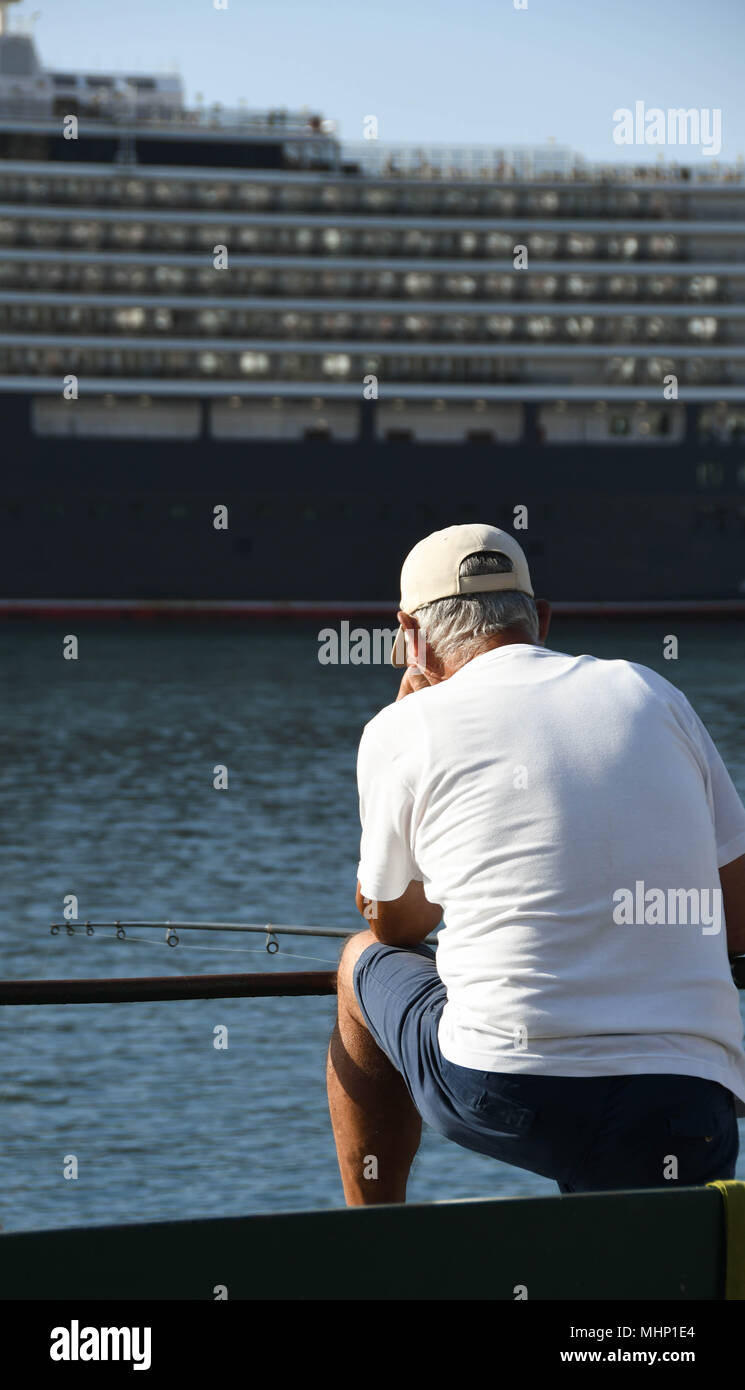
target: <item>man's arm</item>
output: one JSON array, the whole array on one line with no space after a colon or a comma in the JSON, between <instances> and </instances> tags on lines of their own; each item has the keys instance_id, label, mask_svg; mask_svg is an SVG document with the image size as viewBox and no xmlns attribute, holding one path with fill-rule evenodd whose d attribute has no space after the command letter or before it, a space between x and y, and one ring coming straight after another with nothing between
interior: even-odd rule
<instances>
[{"instance_id":1,"label":"man's arm","mask_svg":"<svg viewBox=\"0 0 745 1390\"><path fill-rule=\"evenodd\" d=\"M402 947L411 947L420 944L442 920L442 908L438 905L430 903L425 896L422 880L411 880L405 891L398 899L386 902L377 902L364 897L358 880L356 894L356 905L376 939L383 944Z\"/></svg>"},{"instance_id":2,"label":"man's arm","mask_svg":"<svg viewBox=\"0 0 745 1390\"><path fill-rule=\"evenodd\" d=\"M745 953L745 854L727 864L720 867L719 871L727 933L727 948L730 955Z\"/></svg>"}]
</instances>

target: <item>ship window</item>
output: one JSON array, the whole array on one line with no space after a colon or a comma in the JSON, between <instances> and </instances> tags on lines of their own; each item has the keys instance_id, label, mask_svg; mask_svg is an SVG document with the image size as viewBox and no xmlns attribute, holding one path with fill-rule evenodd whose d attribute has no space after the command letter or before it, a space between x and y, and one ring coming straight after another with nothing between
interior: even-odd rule
<instances>
[{"instance_id":1,"label":"ship window","mask_svg":"<svg viewBox=\"0 0 745 1390\"><path fill-rule=\"evenodd\" d=\"M717 320L712 316L700 316L692 318L688 322L688 329L690 336L699 340L709 340L715 338L717 331Z\"/></svg>"},{"instance_id":2,"label":"ship window","mask_svg":"<svg viewBox=\"0 0 745 1390\"><path fill-rule=\"evenodd\" d=\"M271 191L268 187L261 185L246 184L241 186L239 193L242 202L252 207L263 207L267 205L271 198Z\"/></svg>"},{"instance_id":3,"label":"ship window","mask_svg":"<svg viewBox=\"0 0 745 1390\"><path fill-rule=\"evenodd\" d=\"M541 276L531 276L527 288L530 297L535 299L554 298L557 292L559 282L557 277L553 275Z\"/></svg>"},{"instance_id":4,"label":"ship window","mask_svg":"<svg viewBox=\"0 0 745 1390\"><path fill-rule=\"evenodd\" d=\"M576 232L572 232L567 236L566 247L568 255L585 256L590 256L595 252L597 244L597 238L590 234Z\"/></svg>"},{"instance_id":5,"label":"ship window","mask_svg":"<svg viewBox=\"0 0 745 1390\"><path fill-rule=\"evenodd\" d=\"M160 240L165 246L178 248L186 246L189 242L190 232L189 226L174 224L162 224L154 228L149 228L149 239L151 244L157 244Z\"/></svg>"},{"instance_id":6,"label":"ship window","mask_svg":"<svg viewBox=\"0 0 745 1390\"><path fill-rule=\"evenodd\" d=\"M374 208L379 211L390 207L393 200L393 192L385 188L373 187L362 191L362 203L364 207Z\"/></svg>"},{"instance_id":7,"label":"ship window","mask_svg":"<svg viewBox=\"0 0 745 1390\"><path fill-rule=\"evenodd\" d=\"M512 296L515 288L515 277L512 275L488 275L484 278L483 285L483 291L488 297L499 298L508 298Z\"/></svg>"},{"instance_id":8,"label":"ship window","mask_svg":"<svg viewBox=\"0 0 745 1390\"><path fill-rule=\"evenodd\" d=\"M675 277L671 276L653 276L648 278L647 285L650 295L658 298L662 297L671 298L674 296L675 288Z\"/></svg>"},{"instance_id":9,"label":"ship window","mask_svg":"<svg viewBox=\"0 0 745 1390\"><path fill-rule=\"evenodd\" d=\"M566 284L566 290L568 295L582 298L591 296L595 292L597 284L596 278L584 275L576 274L572 274L567 277Z\"/></svg>"},{"instance_id":10,"label":"ship window","mask_svg":"<svg viewBox=\"0 0 745 1390\"><path fill-rule=\"evenodd\" d=\"M56 224L51 222L31 221L27 224L29 239L34 244L52 244L59 238L61 228Z\"/></svg>"},{"instance_id":11,"label":"ship window","mask_svg":"<svg viewBox=\"0 0 745 1390\"><path fill-rule=\"evenodd\" d=\"M269 367L269 357L266 353L248 351L241 354L239 360L240 371L248 375L258 374L268 371Z\"/></svg>"},{"instance_id":12,"label":"ship window","mask_svg":"<svg viewBox=\"0 0 745 1390\"><path fill-rule=\"evenodd\" d=\"M114 325L123 331L129 331L141 329L145 326L146 318L144 307L136 306L118 308L114 313Z\"/></svg>"},{"instance_id":13,"label":"ship window","mask_svg":"<svg viewBox=\"0 0 745 1390\"><path fill-rule=\"evenodd\" d=\"M698 275L691 278L688 285L688 293L691 298L698 299L704 299L714 297L718 289L718 281L716 277L711 275Z\"/></svg>"},{"instance_id":14,"label":"ship window","mask_svg":"<svg viewBox=\"0 0 745 1390\"><path fill-rule=\"evenodd\" d=\"M178 183L171 183L164 181L158 181L152 186L151 191L152 200L157 202L169 204L180 201L186 201L186 193L183 185Z\"/></svg>"},{"instance_id":15,"label":"ship window","mask_svg":"<svg viewBox=\"0 0 745 1390\"><path fill-rule=\"evenodd\" d=\"M608 283L608 291L610 295L628 298L632 298L638 293L638 284L637 277L633 276L612 276Z\"/></svg>"},{"instance_id":16,"label":"ship window","mask_svg":"<svg viewBox=\"0 0 745 1390\"><path fill-rule=\"evenodd\" d=\"M154 279L158 288L179 288L184 284L185 278L185 271L181 268L169 266L159 266L155 268Z\"/></svg>"},{"instance_id":17,"label":"ship window","mask_svg":"<svg viewBox=\"0 0 745 1390\"><path fill-rule=\"evenodd\" d=\"M534 195L529 200L529 206L537 211L545 213L549 213L557 211L559 207L559 195L554 191L549 191Z\"/></svg>"},{"instance_id":18,"label":"ship window","mask_svg":"<svg viewBox=\"0 0 745 1390\"><path fill-rule=\"evenodd\" d=\"M322 243L325 250L332 251L337 251L341 249L345 242L349 242L349 237L336 228L325 228L322 234Z\"/></svg>"},{"instance_id":19,"label":"ship window","mask_svg":"<svg viewBox=\"0 0 745 1390\"><path fill-rule=\"evenodd\" d=\"M65 74L53 74L52 77L53 83L57 86L75 86L77 82L77 76Z\"/></svg>"},{"instance_id":20,"label":"ship window","mask_svg":"<svg viewBox=\"0 0 745 1390\"><path fill-rule=\"evenodd\" d=\"M504 233L495 232L487 235L485 239L485 249L487 254L491 256L512 256L514 248L514 238Z\"/></svg>"},{"instance_id":21,"label":"ship window","mask_svg":"<svg viewBox=\"0 0 745 1390\"><path fill-rule=\"evenodd\" d=\"M347 376L351 369L351 358L346 354L328 354L323 357L322 368L324 374L332 376Z\"/></svg>"},{"instance_id":22,"label":"ship window","mask_svg":"<svg viewBox=\"0 0 745 1390\"><path fill-rule=\"evenodd\" d=\"M101 229L99 225L93 222L88 223L83 222L79 223L72 223L70 227L69 234L70 239L73 243L82 244L86 244L95 243L99 238Z\"/></svg>"},{"instance_id":23,"label":"ship window","mask_svg":"<svg viewBox=\"0 0 745 1390\"><path fill-rule=\"evenodd\" d=\"M559 243L558 236L545 235L547 234L531 234L528 238L529 249L532 254L538 257L548 259L553 259L556 255Z\"/></svg>"},{"instance_id":24,"label":"ship window","mask_svg":"<svg viewBox=\"0 0 745 1390\"><path fill-rule=\"evenodd\" d=\"M698 414L698 432L701 439L722 444L741 443L745 438L745 410L730 407L723 402L711 407L704 407Z\"/></svg>"},{"instance_id":25,"label":"ship window","mask_svg":"<svg viewBox=\"0 0 745 1390\"><path fill-rule=\"evenodd\" d=\"M678 251L679 245L678 240L675 236L669 235L656 235L650 237L648 243L650 255L666 259L676 256Z\"/></svg>"},{"instance_id":26,"label":"ship window","mask_svg":"<svg viewBox=\"0 0 745 1390\"><path fill-rule=\"evenodd\" d=\"M672 335L670 329L669 322L660 316L652 316L645 321L645 330L647 338L651 340L658 339L664 339Z\"/></svg>"},{"instance_id":27,"label":"ship window","mask_svg":"<svg viewBox=\"0 0 745 1390\"><path fill-rule=\"evenodd\" d=\"M197 438L200 426L200 407L197 401L156 399L147 409L130 399L116 400L109 396L77 401L75 406L55 397L35 397L32 401L31 423L34 436L58 437L73 436L108 439L127 438Z\"/></svg>"},{"instance_id":28,"label":"ship window","mask_svg":"<svg viewBox=\"0 0 745 1390\"><path fill-rule=\"evenodd\" d=\"M125 224L116 224L112 229L112 240L116 245L139 246L145 241L146 231L144 224L132 223Z\"/></svg>"},{"instance_id":29,"label":"ship window","mask_svg":"<svg viewBox=\"0 0 745 1390\"><path fill-rule=\"evenodd\" d=\"M198 368L201 373L208 374L212 374L219 371L225 364L225 358L223 354L206 351L199 354L197 358Z\"/></svg>"},{"instance_id":30,"label":"ship window","mask_svg":"<svg viewBox=\"0 0 745 1390\"><path fill-rule=\"evenodd\" d=\"M87 87L96 88L104 87L109 88L113 88L115 84L115 79L111 76L89 76L85 79Z\"/></svg>"},{"instance_id":31,"label":"ship window","mask_svg":"<svg viewBox=\"0 0 745 1390\"><path fill-rule=\"evenodd\" d=\"M566 331L568 336L577 339L589 339L593 336L595 325L595 319L590 316L584 315L582 316L570 316L566 321Z\"/></svg>"},{"instance_id":32,"label":"ship window","mask_svg":"<svg viewBox=\"0 0 745 1390\"><path fill-rule=\"evenodd\" d=\"M447 276L445 283L446 289L449 294L467 296L474 294L478 285L474 278L466 275L457 275Z\"/></svg>"},{"instance_id":33,"label":"ship window","mask_svg":"<svg viewBox=\"0 0 745 1390\"><path fill-rule=\"evenodd\" d=\"M279 190L278 198L280 207L287 209L300 209L305 208L309 200L307 190L303 186L299 186L292 186L284 187Z\"/></svg>"},{"instance_id":34,"label":"ship window","mask_svg":"<svg viewBox=\"0 0 745 1390\"><path fill-rule=\"evenodd\" d=\"M701 488L712 487L720 487L724 479L724 469L721 463L714 461L706 461L698 464L696 468L696 478L697 486Z\"/></svg>"},{"instance_id":35,"label":"ship window","mask_svg":"<svg viewBox=\"0 0 745 1390\"><path fill-rule=\"evenodd\" d=\"M498 337L506 337L513 333L514 327L514 320L512 317L503 315L494 315L487 318L486 323L487 331L491 334Z\"/></svg>"},{"instance_id":36,"label":"ship window","mask_svg":"<svg viewBox=\"0 0 745 1390\"><path fill-rule=\"evenodd\" d=\"M473 255L477 253L479 241L478 236L472 232L462 232L459 238L459 249L462 254L467 255ZM422 237L422 249L429 250L434 239L430 237Z\"/></svg>"},{"instance_id":37,"label":"ship window","mask_svg":"<svg viewBox=\"0 0 745 1390\"><path fill-rule=\"evenodd\" d=\"M612 357L608 363L607 368L607 376L611 381L626 382L634 380L636 373L636 360L632 357Z\"/></svg>"},{"instance_id":38,"label":"ship window","mask_svg":"<svg viewBox=\"0 0 745 1390\"><path fill-rule=\"evenodd\" d=\"M537 315L535 316L529 316L526 323L526 331L529 336L535 338L546 338L554 335L556 327L556 322L549 315Z\"/></svg>"},{"instance_id":39,"label":"ship window","mask_svg":"<svg viewBox=\"0 0 745 1390\"><path fill-rule=\"evenodd\" d=\"M625 236L621 237L610 237L606 244L606 251L608 256L612 259L616 258L629 259L636 256L639 247L638 238L631 236Z\"/></svg>"},{"instance_id":40,"label":"ship window","mask_svg":"<svg viewBox=\"0 0 745 1390\"><path fill-rule=\"evenodd\" d=\"M102 287L104 280L104 272L101 266L85 266L82 271L82 277L83 283L86 289L96 289Z\"/></svg>"}]
</instances>

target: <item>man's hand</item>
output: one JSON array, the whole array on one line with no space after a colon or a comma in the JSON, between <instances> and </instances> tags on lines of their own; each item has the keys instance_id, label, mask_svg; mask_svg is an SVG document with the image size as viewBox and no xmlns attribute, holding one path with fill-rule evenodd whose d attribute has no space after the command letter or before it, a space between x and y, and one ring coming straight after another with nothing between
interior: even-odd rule
<instances>
[{"instance_id":1,"label":"man's hand","mask_svg":"<svg viewBox=\"0 0 745 1390\"><path fill-rule=\"evenodd\" d=\"M409 694L438 682L416 667L408 666L403 675L397 696L396 701L400 700Z\"/></svg>"},{"instance_id":2,"label":"man's hand","mask_svg":"<svg viewBox=\"0 0 745 1390\"><path fill-rule=\"evenodd\" d=\"M438 683L445 678L445 672L442 664L432 651L423 634L419 630L416 618L399 610L397 617L403 631L406 645L407 665L396 699L397 701L416 691Z\"/></svg>"}]
</instances>

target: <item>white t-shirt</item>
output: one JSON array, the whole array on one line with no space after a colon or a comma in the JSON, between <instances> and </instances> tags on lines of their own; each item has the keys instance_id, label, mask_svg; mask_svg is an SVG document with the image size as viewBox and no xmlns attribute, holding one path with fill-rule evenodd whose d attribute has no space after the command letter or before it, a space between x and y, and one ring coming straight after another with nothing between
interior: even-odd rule
<instances>
[{"instance_id":1,"label":"white t-shirt","mask_svg":"<svg viewBox=\"0 0 745 1390\"><path fill-rule=\"evenodd\" d=\"M453 1063L478 1070L580 1076L638 1073L680 1073L717 1080L739 1097L738 1112L745 1114L745 1056L737 992L730 974L718 868L745 853L745 810L712 740L683 694L653 670L629 662L563 654L532 645L515 644L494 648L470 661L451 678L384 708L364 729L357 758L362 838L358 875L363 895L382 902L397 899L412 879L422 880L427 899L444 907L436 963L448 993L439 1028L440 1051Z\"/></svg>"}]
</instances>

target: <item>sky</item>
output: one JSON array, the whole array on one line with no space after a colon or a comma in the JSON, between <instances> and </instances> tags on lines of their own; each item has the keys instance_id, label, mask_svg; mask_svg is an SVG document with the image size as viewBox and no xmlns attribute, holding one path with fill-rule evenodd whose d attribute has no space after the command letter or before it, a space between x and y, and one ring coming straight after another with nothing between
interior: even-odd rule
<instances>
[{"instance_id":1,"label":"sky","mask_svg":"<svg viewBox=\"0 0 745 1390\"><path fill-rule=\"evenodd\" d=\"M526 0L496 0L226 0L169 0L25 0L12 8L13 18L36 15L35 34L45 64L59 69L152 71L177 66L191 100L196 94L231 107L242 97L252 109L308 107L336 120L343 140L362 140L364 117L377 116L379 141L424 144L543 145L550 137L591 159L654 161L658 147L619 146L613 142L614 112L643 100L646 107L721 110L721 160L728 162L745 153L745 97L742 93L745 0ZM681 150L669 147L664 154L679 159Z\"/></svg>"}]
</instances>

